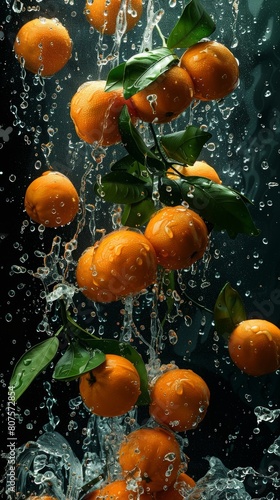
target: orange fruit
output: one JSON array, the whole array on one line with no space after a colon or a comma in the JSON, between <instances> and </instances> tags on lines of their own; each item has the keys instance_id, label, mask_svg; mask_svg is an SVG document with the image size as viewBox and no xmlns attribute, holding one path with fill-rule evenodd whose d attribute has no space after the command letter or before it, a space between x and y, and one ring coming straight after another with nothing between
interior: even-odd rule
<instances>
[{"instance_id":1,"label":"orange fruit","mask_svg":"<svg viewBox=\"0 0 280 500\"><path fill-rule=\"evenodd\" d=\"M252 376L259 376L274 372L280 368L280 330L277 326L270 322L262 319L247 319L237 325L230 335L228 344L229 354L232 360L239 369Z\"/></svg>"},{"instance_id":2,"label":"orange fruit","mask_svg":"<svg viewBox=\"0 0 280 500\"><path fill-rule=\"evenodd\" d=\"M88 81L81 85L73 96L70 103L70 115L75 127L76 132L79 138L90 144L97 143L102 146L107 146L121 142L121 137L118 125L118 121L122 108L126 103L131 110L129 102L124 99L122 89L114 90L115 91L105 92L106 81L101 80L95 81Z\"/></svg>"},{"instance_id":3,"label":"orange fruit","mask_svg":"<svg viewBox=\"0 0 280 500\"><path fill-rule=\"evenodd\" d=\"M190 105L193 98L193 83L188 73L178 66L173 66L161 75L153 82L144 89L133 95L130 99L135 109L137 117L146 122L166 123L176 118Z\"/></svg>"},{"instance_id":4,"label":"orange fruit","mask_svg":"<svg viewBox=\"0 0 280 500\"><path fill-rule=\"evenodd\" d=\"M93 283L94 263L94 259L95 247L91 246L86 249L79 258L77 263L76 270L76 279L78 286L83 294L89 299L93 301L98 302L106 303L118 300L118 298L113 293L106 289L97 287Z\"/></svg>"},{"instance_id":5,"label":"orange fruit","mask_svg":"<svg viewBox=\"0 0 280 500\"><path fill-rule=\"evenodd\" d=\"M153 428L146 428L142 427L132 432L126 436L119 449L119 462L124 478L128 480L135 479L140 488L142 486L145 492L150 493L161 490L165 487L168 487L176 481L181 463L180 448L174 434L165 429L159 427Z\"/></svg>"},{"instance_id":6,"label":"orange fruit","mask_svg":"<svg viewBox=\"0 0 280 500\"><path fill-rule=\"evenodd\" d=\"M158 262L163 268L171 270L186 268L190 267L193 263L202 258L208 243L208 233L206 225L201 217L195 212L181 205L173 207L165 207L154 213L147 225L144 234L155 249Z\"/></svg>"},{"instance_id":7,"label":"orange fruit","mask_svg":"<svg viewBox=\"0 0 280 500\"><path fill-rule=\"evenodd\" d=\"M137 499L146 500L152 500L152 495L145 493L141 493L138 491L127 490L127 482L122 479L120 480L116 480L104 486L100 489L85 497L85 500L139 500Z\"/></svg>"},{"instance_id":8,"label":"orange fruit","mask_svg":"<svg viewBox=\"0 0 280 500\"><path fill-rule=\"evenodd\" d=\"M57 500L57 497L52 496L48 495L36 496L38 495L32 496L32 495L25 500Z\"/></svg>"},{"instance_id":9,"label":"orange fruit","mask_svg":"<svg viewBox=\"0 0 280 500\"><path fill-rule=\"evenodd\" d=\"M192 79L194 87L194 98L207 101L220 99L225 97L233 91L238 84L239 76L239 68L238 63L232 52L224 45L216 41L202 41L190 46L181 57L180 62L180 66L186 70Z\"/></svg>"},{"instance_id":10,"label":"orange fruit","mask_svg":"<svg viewBox=\"0 0 280 500\"><path fill-rule=\"evenodd\" d=\"M216 183L221 184L222 182L218 174L215 169L202 159L201 161L197 160L193 165L188 165L184 166L173 164L176 171L170 167L167 171L167 177L174 179L178 178L181 173L184 177L193 176L204 177L211 180Z\"/></svg>"},{"instance_id":11,"label":"orange fruit","mask_svg":"<svg viewBox=\"0 0 280 500\"><path fill-rule=\"evenodd\" d=\"M111 417L123 415L129 411L135 404L140 394L140 377L134 365L127 359L121 356L112 354L107 354L105 360L102 364L90 371L82 375L79 379L79 389L82 400L88 409L96 415L104 417Z\"/></svg>"},{"instance_id":12,"label":"orange fruit","mask_svg":"<svg viewBox=\"0 0 280 500\"><path fill-rule=\"evenodd\" d=\"M195 486L195 482L190 476L185 473L180 473L174 484L167 489L156 493L154 498L157 500L181 500L185 498L189 498L188 494L189 490Z\"/></svg>"},{"instance_id":13,"label":"orange fruit","mask_svg":"<svg viewBox=\"0 0 280 500\"><path fill-rule=\"evenodd\" d=\"M104 292L107 296L111 295L120 298L136 294L155 282L157 275L157 260L155 252L151 244L140 231L136 231L124 228L121 228L108 234L101 239L95 249L93 265L94 269L93 276L93 285Z\"/></svg>"},{"instance_id":14,"label":"orange fruit","mask_svg":"<svg viewBox=\"0 0 280 500\"><path fill-rule=\"evenodd\" d=\"M142 4L142 0L131 0L122 5L121 0L110 0L110 2L103 0L87 0L85 7L85 14L88 21L96 30L107 35L113 35L116 31L117 25L119 22L119 27L124 29L126 33L135 27L141 17L143 9Z\"/></svg>"},{"instance_id":15,"label":"orange fruit","mask_svg":"<svg viewBox=\"0 0 280 500\"><path fill-rule=\"evenodd\" d=\"M157 378L151 388L149 412L158 424L164 425L175 431L180 432L196 428L205 416L209 405L210 395L209 389L205 381L197 374L189 369L185 369L175 368L164 373Z\"/></svg>"},{"instance_id":16,"label":"orange fruit","mask_svg":"<svg viewBox=\"0 0 280 500\"><path fill-rule=\"evenodd\" d=\"M72 182L63 174L59 172L49 170L42 173L42 175L31 182L27 188L25 193L24 204L25 209L30 218L39 224L54 228L62 226L72 221L78 212L79 204L79 196Z\"/></svg>"},{"instance_id":17,"label":"orange fruit","mask_svg":"<svg viewBox=\"0 0 280 500\"><path fill-rule=\"evenodd\" d=\"M20 63L29 71L35 74L38 73L44 77L49 77L56 73L64 67L71 57L72 51L72 41L67 29L55 18L49 19L43 17L39 17L28 22L23 25L18 32L14 44L14 51Z\"/></svg>"}]
</instances>

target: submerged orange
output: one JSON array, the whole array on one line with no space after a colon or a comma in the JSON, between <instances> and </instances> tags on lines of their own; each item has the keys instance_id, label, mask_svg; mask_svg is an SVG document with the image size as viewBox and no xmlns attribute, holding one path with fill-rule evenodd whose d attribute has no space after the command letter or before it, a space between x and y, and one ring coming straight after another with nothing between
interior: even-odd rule
<instances>
[{"instance_id":1,"label":"submerged orange","mask_svg":"<svg viewBox=\"0 0 280 500\"><path fill-rule=\"evenodd\" d=\"M70 179L60 172L49 170L42 173L42 175L32 181L26 189L24 201L24 206L27 213L33 221L48 227L56 228L65 225L72 221L78 212L79 204L79 196L76 189Z\"/></svg>"},{"instance_id":2,"label":"submerged orange","mask_svg":"<svg viewBox=\"0 0 280 500\"><path fill-rule=\"evenodd\" d=\"M79 388L80 394L85 405L89 408L91 412L99 416L108 417L120 416L128 412L135 404L140 394L140 377L134 365L127 359L121 356L112 354L107 354L105 360L102 364L90 371L82 375L79 380Z\"/></svg>"},{"instance_id":3,"label":"submerged orange","mask_svg":"<svg viewBox=\"0 0 280 500\"><path fill-rule=\"evenodd\" d=\"M236 326L230 335L228 346L230 356L234 363L243 371L249 375L254 376L259 376L274 372L280 368L280 329L272 323L266 320L257 318L255 319L248 319L243 321Z\"/></svg>"},{"instance_id":4,"label":"submerged orange","mask_svg":"<svg viewBox=\"0 0 280 500\"><path fill-rule=\"evenodd\" d=\"M216 41L201 41L191 46L185 51L180 60L180 66L186 70L192 79L194 87L194 98L207 101L212 100L217 100L225 97L232 92L237 87L239 78L239 65L233 53L224 45Z\"/></svg>"},{"instance_id":5,"label":"submerged orange","mask_svg":"<svg viewBox=\"0 0 280 500\"><path fill-rule=\"evenodd\" d=\"M18 32L14 44L14 51L20 63L29 71L33 73L39 73L44 77L52 76L64 67L71 57L72 51L72 41L67 29L56 18L48 19L43 17L39 17L29 21L22 26Z\"/></svg>"}]
</instances>

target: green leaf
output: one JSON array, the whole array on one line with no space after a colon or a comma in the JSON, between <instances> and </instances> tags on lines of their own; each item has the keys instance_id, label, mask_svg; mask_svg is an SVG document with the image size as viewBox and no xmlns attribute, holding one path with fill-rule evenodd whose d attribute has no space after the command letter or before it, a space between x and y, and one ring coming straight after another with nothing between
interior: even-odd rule
<instances>
[{"instance_id":1,"label":"green leaf","mask_svg":"<svg viewBox=\"0 0 280 500\"><path fill-rule=\"evenodd\" d=\"M138 92L144 89L154 81L171 66L179 62L178 56L165 47L160 48L134 55L126 62L124 71L123 80L124 98L128 99Z\"/></svg>"},{"instance_id":2,"label":"green leaf","mask_svg":"<svg viewBox=\"0 0 280 500\"><path fill-rule=\"evenodd\" d=\"M146 145L137 129L133 125L129 114L126 106L124 106L120 115L119 120L119 129L122 139L123 144L130 155L137 161L143 165L149 165L149 167L154 168L158 170L164 170L165 166L158 158Z\"/></svg>"},{"instance_id":3,"label":"green leaf","mask_svg":"<svg viewBox=\"0 0 280 500\"><path fill-rule=\"evenodd\" d=\"M16 401L21 396L41 371L43 371L49 364L57 353L59 342L58 337L52 337L36 345L29 350L20 358L15 367L9 385L14 387Z\"/></svg>"},{"instance_id":4,"label":"green leaf","mask_svg":"<svg viewBox=\"0 0 280 500\"><path fill-rule=\"evenodd\" d=\"M173 180L163 177L161 178L159 187L160 199L165 205L178 205L185 201L189 204L190 208L197 212L204 220L213 224L213 229L219 231L226 230L231 238L235 238L239 233L243 233L256 236L260 232L256 227L254 223L242 196L235 191L221 184L217 184L207 178L191 176L193 177L183 177Z\"/></svg>"},{"instance_id":5,"label":"green leaf","mask_svg":"<svg viewBox=\"0 0 280 500\"><path fill-rule=\"evenodd\" d=\"M161 136L160 143L164 150L166 155L173 160L178 161L186 164L193 165L199 155L204 144L210 139L212 135L208 132L206 132L197 127L193 126L188 126L185 130Z\"/></svg>"},{"instance_id":6,"label":"green leaf","mask_svg":"<svg viewBox=\"0 0 280 500\"><path fill-rule=\"evenodd\" d=\"M152 199L145 199L139 202L127 205L125 205L123 212L121 221L123 225L131 227L138 227L143 225L148 222L151 216L156 210L154 203Z\"/></svg>"},{"instance_id":7,"label":"green leaf","mask_svg":"<svg viewBox=\"0 0 280 500\"><path fill-rule=\"evenodd\" d=\"M99 350L94 350L90 348L86 348L78 341L72 341L66 351L57 363L53 374L53 378L57 380L62 380L66 381L75 379L87 372L95 368L105 361L105 354Z\"/></svg>"},{"instance_id":8,"label":"green leaf","mask_svg":"<svg viewBox=\"0 0 280 500\"><path fill-rule=\"evenodd\" d=\"M133 363L140 376L140 384L141 394L138 399L137 405L149 404L148 378L145 364L141 356L136 349L129 344L115 340L107 339L92 339L85 336L83 332L81 332L81 337L85 345L89 348L93 350L98 350L106 354L114 354L119 355L124 357Z\"/></svg>"},{"instance_id":9,"label":"green leaf","mask_svg":"<svg viewBox=\"0 0 280 500\"><path fill-rule=\"evenodd\" d=\"M242 321L247 320L246 312L243 303L239 294L236 290L231 287L230 283L226 283L220 292L214 306L214 320L216 329L218 334L225 337L227 339L230 334L237 325Z\"/></svg>"},{"instance_id":10,"label":"green leaf","mask_svg":"<svg viewBox=\"0 0 280 500\"><path fill-rule=\"evenodd\" d=\"M167 46L169 49L176 48L187 48L201 40L203 38L207 37L215 31L216 27L214 22L210 16L205 10L198 0L189 0L186 5L178 21L172 30L167 40Z\"/></svg>"},{"instance_id":11,"label":"green leaf","mask_svg":"<svg viewBox=\"0 0 280 500\"><path fill-rule=\"evenodd\" d=\"M106 201L114 203L127 204L136 203L146 198L148 191L144 181L126 172L113 171L102 177L100 184L95 184L94 189L96 193Z\"/></svg>"},{"instance_id":12,"label":"green leaf","mask_svg":"<svg viewBox=\"0 0 280 500\"><path fill-rule=\"evenodd\" d=\"M105 87L105 91L111 91L121 89L123 88L123 83L124 71L126 63L121 63L121 64L114 68L110 70L109 74L108 74L106 83Z\"/></svg>"}]
</instances>

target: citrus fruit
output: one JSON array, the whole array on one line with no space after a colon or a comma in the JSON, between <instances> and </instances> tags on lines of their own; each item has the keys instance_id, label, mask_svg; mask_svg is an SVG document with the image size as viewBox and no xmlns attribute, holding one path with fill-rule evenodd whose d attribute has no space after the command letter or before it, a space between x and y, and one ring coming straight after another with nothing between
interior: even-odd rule
<instances>
[{"instance_id":1,"label":"citrus fruit","mask_svg":"<svg viewBox=\"0 0 280 500\"><path fill-rule=\"evenodd\" d=\"M209 405L210 395L209 389L205 381L197 374L191 370L176 368L168 371L158 377L151 388L151 400L149 408L150 415L154 418L157 423L168 426L172 430L180 432L196 428L205 416Z\"/></svg>"},{"instance_id":2,"label":"citrus fruit","mask_svg":"<svg viewBox=\"0 0 280 500\"><path fill-rule=\"evenodd\" d=\"M157 79L142 90L133 95L130 99L135 109L137 117L144 121L149 123L153 122L161 124L169 122L176 118L191 104L193 97L193 83L187 72L178 66L173 66L157 78Z\"/></svg>"},{"instance_id":3,"label":"citrus fruit","mask_svg":"<svg viewBox=\"0 0 280 500\"><path fill-rule=\"evenodd\" d=\"M207 101L212 100L217 100L225 97L233 91L238 84L239 76L239 68L238 63L232 52L224 45L216 41L202 41L190 46L181 57L180 62L180 66L186 70L192 79L194 87L194 98Z\"/></svg>"},{"instance_id":4,"label":"citrus fruit","mask_svg":"<svg viewBox=\"0 0 280 500\"><path fill-rule=\"evenodd\" d=\"M188 165L184 166L173 164L176 171L170 167L167 171L167 177L173 179L178 179L180 173L181 174L186 177L193 176L204 177L211 180L216 183L221 184L222 182L218 174L215 169L203 160L198 160L192 165Z\"/></svg>"},{"instance_id":5,"label":"citrus fruit","mask_svg":"<svg viewBox=\"0 0 280 500\"><path fill-rule=\"evenodd\" d=\"M91 26L101 33L108 35L113 35L118 27L127 32L134 28L141 17L143 9L142 4L142 0L130 0L122 4L121 0L112 0L108 1L104 0L86 0L85 11L84 11L87 19Z\"/></svg>"},{"instance_id":6,"label":"citrus fruit","mask_svg":"<svg viewBox=\"0 0 280 500\"><path fill-rule=\"evenodd\" d=\"M59 172L49 170L44 172L41 176L33 180L29 185L25 193L24 204L25 209L30 218L39 224L54 228L62 226L72 221L78 212L79 204L79 196L72 182L63 174Z\"/></svg>"},{"instance_id":7,"label":"citrus fruit","mask_svg":"<svg viewBox=\"0 0 280 500\"><path fill-rule=\"evenodd\" d=\"M106 294L111 294L117 298L125 297L129 295L133 295L140 292L156 281L157 273L157 260L155 252L151 244L140 231L136 231L124 228L121 228L105 235L100 241L95 250L94 259L93 285L100 290L104 290Z\"/></svg>"},{"instance_id":8,"label":"citrus fruit","mask_svg":"<svg viewBox=\"0 0 280 500\"><path fill-rule=\"evenodd\" d=\"M79 389L81 397L85 405L96 415L104 417L111 417L123 415L129 411L135 404L140 394L140 377L134 365L127 359L121 356L112 354L107 354L105 360L102 364L90 371L82 375L79 379Z\"/></svg>"},{"instance_id":9,"label":"citrus fruit","mask_svg":"<svg viewBox=\"0 0 280 500\"><path fill-rule=\"evenodd\" d=\"M120 480L116 480L104 486L92 494L86 496L84 500L145 500L152 500L152 495L145 493L141 493L138 491L132 491L131 489L127 490L127 482L122 479Z\"/></svg>"},{"instance_id":10,"label":"citrus fruit","mask_svg":"<svg viewBox=\"0 0 280 500\"><path fill-rule=\"evenodd\" d=\"M230 357L240 370L251 376L259 376L274 372L280 368L280 331L278 327L269 321L256 318L258 319L248 319L243 321L236 326L230 335L228 346Z\"/></svg>"},{"instance_id":11,"label":"citrus fruit","mask_svg":"<svg viewBox=\"0 0 280 500\"><path fill-rule=\"evenodd\" d=\"M118 125L118 120L122 109L125 104L130 108L129 102L124 99L122 89L113 90L109 92L105 92L106 81L101 80L95 81L88 81L82 84L72 98L70 104L70 115L75 127L76 132L79 138L90 144L97 143L103 146L107 146L121 142L121 137Z\"/></svg>"},{"instance_id":12,"label":"citrus fruit","mask_svg":"<svg viewBox=\"0 0 280 500\"><path fill-rule=\"evenodd\" d=\"M44 77L49 77L56 73L64 67L71 57L72 51L72 41L67 30L56 18L49 19L42 17L38 17L24 24L17 33L14 45L14 51L20 63L29 71L35 74L39 73Z\"/></svg>"},{"instance_id":13,"label":"citrus fruit","mask_svg":"<svg viewBox=\"0 0 280 500\"><path fill-rule=\"evenodd\" d=\"M35 495L36 496L31 496L26 499L27 500L57 500L57 497L52 496L48 495L43 495L39 496Z\"/></svg>"},{"instance_id":14,"label":"citrus fruit","mask_svg":"<svg viewBox=\"0 0 280 500\"><path fill-rule=\"evenodd\" d=\"M173 207L165 207L154 213L147 225L144 234L155 249L158 262L163 268L171 270L181 269L190 267L193 263L202 258L208 243L208 233L206 225L201 217L195 212L181 205Z\"/></svg>"},{"instance_id":15,"label":"citrus fruit","mask_svg":"<svg viewBox=\"0 0 280 500\"><path fill-rule=\"evenodd\" d=\"M181 465L180 447L174 434L160 427L153 428L143 427L132 432L126 436L119 449L119 462L123 475L125 479L135 479L140 488L142 486L145 492L150 493L161 490L165 487L168 487L175 482Z\"/></svg>"},{"instance_id":16,"label":"citrus fruit","mask_svg":"<svg viewBox=\"0 0 280 500\"><path fill-rule=\"evenodd\" d=\"M118 300L118 298L111 292L103 287L104 288L99 288L93 284L93 273L95 272L94 263L94 259L95 247L91 246L86 249L79 258L77 263L76 270L76 280L81 292L89 299L93 301L98 302L106 303Z\"/></svg>"},{"instance_id":17,"label":"citrus fruit","mask_svg":"<svg viewBox=\"0 0 280 500\"><path fill-rule=\"evenodd\" d=\"M179 475L174 484L169 487L168 489L160 491L155 494L155 500L181 500L185 498L189 498L188 494L191 488L195 487L195 481L187 474L182 472Z\"/></svg>"}]
</instances>

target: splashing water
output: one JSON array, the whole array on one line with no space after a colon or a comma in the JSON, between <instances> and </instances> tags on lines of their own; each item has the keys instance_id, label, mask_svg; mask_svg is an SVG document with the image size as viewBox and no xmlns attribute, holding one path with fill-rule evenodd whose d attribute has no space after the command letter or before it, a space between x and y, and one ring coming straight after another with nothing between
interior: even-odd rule
<instances>
[{"instance_id":1,"label":"splashing water","mask_svg":"<svg viewBox=\"0 0 280 500\"><path fill-rule=\"evenodd\" d=\"M261 317L279 324L279 286L278 225L279 182L277 166L279 162L279 113L276 100L278 67L276 23L271 15L277 8L262 2L216 1L209 10L218 27L210 38L221 40L234 51L239 62L241 75L239 85L231 95L218 102L195 102L179 119L157 129L164 135L184 128L191 123L213 134L202 150L203 159L216 166L224 185L229 185L254 202L253 210L262 232L261 243L243 236L230 240L223 231L212 236L206 254L200 263L175 273L159 272L157 284L135 297L129 297L119 303L106 305L91 302L78 290L75 278L77 260L84 249L111 230L122 226L123 209L120 203L107 204L105 196L95 197L94 184L102 185L102 177L123 155L122 144L109 148L95 147L78 140L69 117L69 102L75 90L85 80L106 78L109 71L139 52L147 51L165 43L165 35L181 13L183 3L176 1L157 2L150 0L144 3L144 15L133 33L125 33L126 16L119 14L116 35L111 38L96 33L85 24L82 11L76 2L67 0L59 2L6 0L1 16L0 43L4 46L3 89L8 95L2 98L3 115L0 122L0 153L7 153L1 165L0 179L7 177L7 186L0 189L5 194L1 238L5 260L11 255L11 262L3 264L9 288L4 304L5 309L3 334L10 344L1 373L1 385L5 390L20 353L38 343L54 337L61 326L58 303L63 299L67 311L73 310L73 319L92 334L128 343L140 352L145 362L149 383L166 370L178 367L190 368L202 374L211 386L211 400L208 414L199 429L178 436L182 453L189 456L188 473L195 478L196 484L191 494L198 499L221 500L278 499L280 489L279 372L259 378L248 377L233 366L223 341L214 328L212 311L215 297L225 281L231 281L242 294L252 317ZM4 498L24 500L31 494L49 493L61 500L76 500L108 478L115 479L121 474L116 458L119 445L126 435L139 427L155 425L144 407L135 408L122 417L107 418L91 415L78 395L77 377L66 382L53 380L54 362L43 368L33 387L16 403L9 388L9 401L2 404L8 426L3 426L5 448L2 453L5 464L0 493ZM52 78L32 75L14 57L12 46L18 28L32 16L60 17L71 29L74 51L68 66ZM79 188L81 204L76 221L70 225L53 231L29 221L22 207L23 189L46 168L56 169L70 176ZM161 207L158 171L153 177L152 198L155 207ZM141 123L139 130L147 145L152 143L149 127ZM59 357L68 349L67 335L59 344ZM33 363L27 356L23 362L22 373ZM188 190L188 202L192 201L194 188ZM14 224L6 221L9 213ZM166 194L173 194L168 185Z\"/></svg>"}]
</instances>

